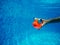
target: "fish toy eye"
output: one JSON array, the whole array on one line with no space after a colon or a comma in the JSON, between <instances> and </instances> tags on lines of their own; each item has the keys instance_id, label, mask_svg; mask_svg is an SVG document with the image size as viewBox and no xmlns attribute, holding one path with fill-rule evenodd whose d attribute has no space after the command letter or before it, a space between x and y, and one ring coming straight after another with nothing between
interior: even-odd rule
<instances>
[{"instance_id":1,"label":"fish toy eye","mask_svg":"<svg viewBox=\"0 0 60 45\"><path fill-rule=\"evenodd\" d=\"M42 23L42 19L39 19L38 22L41 23Z\"/></svg>"},{"instance_id":2,"label":"fish toy eye","mask_svg":"<svg viewBox=\"0 0 60 45\"><path fill-rule=\"evenodd\" d=\"M36 20L38 20L38 18L33 18Z\"/></svg>"}]
</instances>

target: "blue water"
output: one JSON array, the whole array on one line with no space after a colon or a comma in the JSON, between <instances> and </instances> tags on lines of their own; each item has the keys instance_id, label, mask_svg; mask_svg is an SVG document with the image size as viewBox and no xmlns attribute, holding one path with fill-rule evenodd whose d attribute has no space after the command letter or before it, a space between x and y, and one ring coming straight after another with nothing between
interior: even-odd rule
<instances>
[{"instance_id":1,"label":"blue water","mask_svg":"<svg viewBox=\"0 0 60 45\"><path fill-rule=\"evenodd\" d=\"M43 18L44 19L48 19L58 17L60 16L60 0L0 0L0 45L60 45L60 23L54 23L48 24L44 26L39 30L35 29L32 25L33 20L34 21L33 17Z\"/></svg>"}]
</instances>

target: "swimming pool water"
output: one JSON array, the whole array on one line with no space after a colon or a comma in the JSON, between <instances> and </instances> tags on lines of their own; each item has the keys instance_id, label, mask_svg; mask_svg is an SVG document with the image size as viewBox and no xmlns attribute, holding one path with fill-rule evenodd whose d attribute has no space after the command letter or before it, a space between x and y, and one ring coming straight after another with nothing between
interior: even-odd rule
<instances>
[{"instance_id":1,"label":"swimming pool water","mask_svg":"<svg viewBox=\"0 0 60 45\"><path fill-rule=\"evenodd\" d=\"M33 19L34 17L48 19L58 17L60 16L60 1L58 0L44 0L46 1L42 0L0 0L0 45L60 45L60 23L54 23L48 24L44 26L39 30L35 29L32 25L32 22L35 20Z\"/></svg>"}]
</instances>

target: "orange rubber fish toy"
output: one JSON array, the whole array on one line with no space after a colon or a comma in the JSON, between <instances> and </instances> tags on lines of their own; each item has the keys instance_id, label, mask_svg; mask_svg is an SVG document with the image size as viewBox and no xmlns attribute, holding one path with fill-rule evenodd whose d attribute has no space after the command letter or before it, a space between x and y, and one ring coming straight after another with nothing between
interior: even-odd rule
<instances>
[{"instance_id":1,"label":"orange rubber fish toy","mask_svg":"<svg viewBox=\"0 0 60 45\"><path fill-rule=\"evenodd\" d=\"M46 23L43 19L38 18L34 18L34 20L33 24L32 24L34 28L39 29Z\"/></svg>"}]
</instances>

